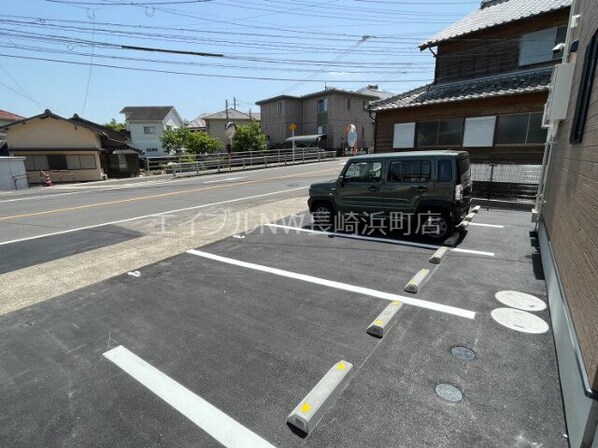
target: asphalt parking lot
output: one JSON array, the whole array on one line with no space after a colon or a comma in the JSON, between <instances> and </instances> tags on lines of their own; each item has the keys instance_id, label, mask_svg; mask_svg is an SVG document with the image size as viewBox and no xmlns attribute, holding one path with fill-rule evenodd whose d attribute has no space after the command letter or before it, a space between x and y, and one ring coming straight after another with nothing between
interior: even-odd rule
<instances>
[{"instance_id":1,"label":"asphalt parking lot","mask_svg":"<svg viewBox=\"0 0 598 448\"><path fill-rule=\"evenodd\" d=\"M62 447L243 446L216 442L214 434L219 425L233 434L253 433L264 443L246 446L309 447L412 447L416 446L453 447L567 447L552 332L533 334L507 328L492 320L491 311L505 307L493 297L500 290L517 290L546 300L543 278L534 247L528 213L481 210L460 243L438 266L429 263L433 248L346 238L312 231L309 221L299 216L276 223L286 228L264 226L139 269L139 276L121 275L0 318L0 414L0 439L10 447ZM342 359L354 364L350 381L310 435L301 434L286 424L286 417L333 365ZM182 403L195 403L191 413L201 410L213 426L186 417L185 409L158 392L166 379L131 357L130 364L154 375L152 380L134 376L105 355L117 347L122 347L185 388ZM388 293L404 303L391 330L381 339L366 334L366 328L389 303ZM418 294L403 293L404 284L422 267L433 272ZM446 401L435 393L438 384L453 385L463 394L459 402ZM462 346L474 351L474 360L458 360L450 350ZM549 324L548 310L532 313Z\"/></svg>"}]
</instances>

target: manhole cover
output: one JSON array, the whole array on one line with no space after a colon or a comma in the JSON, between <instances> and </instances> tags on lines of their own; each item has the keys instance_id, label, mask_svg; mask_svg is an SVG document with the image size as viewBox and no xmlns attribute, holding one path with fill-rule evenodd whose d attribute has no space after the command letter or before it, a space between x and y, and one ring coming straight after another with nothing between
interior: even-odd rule
<instances>
[{"instance_id":1,"label":"manhole cover","mask_svg":"<svg viewBox=\"0 0 598 448\"><path fill-rule=\"evenodd\" d=\"M546 309L546 303L537 297L524 293L516 291L507 290L505 291L500 291L495 294L496 299L506 306L526 311L541 311Z\"/></svg>"},{"instance_id":2,"label":"manhole cover","mask_svg":"<svg viewBox=\"0 0 598 448\"><path fill-rule=\"evenodd\" d=\"M465 347L460 346L456 346L451 349L451 351L452 355L461 360L469 361L474 359L475 357L475 353L471 350Z\"/></svg>"},{"instance_id":3,"label":"manhole cover","mask_svg":"<svg viewBox=\"0 0 598 448\"><path fill-rule=\"evenodd\" d=\"M462 400L463 396L462 392L456 387L452 385L448 384L438 384L435 389L438 396L446 400L454 403L458 402Z\"/></svg>"},{"instance_id":4,"label":"manhole cover","mask_svg":"<svg viewBox=\"0 0 598 448\"><path fill-rule=\"evenodd\" d=\"M496 308L491 313L492 318L497 322L502 325L513 330L528 333L539 334L547 332L549 328L548 324L542 319L530 313L516 309L508 308Z\"/></svg>"}]
</instances>

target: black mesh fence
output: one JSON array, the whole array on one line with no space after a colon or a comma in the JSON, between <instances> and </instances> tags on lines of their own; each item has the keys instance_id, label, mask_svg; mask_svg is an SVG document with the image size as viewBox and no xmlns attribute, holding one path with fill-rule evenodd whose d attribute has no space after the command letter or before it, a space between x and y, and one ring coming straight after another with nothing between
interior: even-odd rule
<instances>
[{"instance_id":1,"label":"black mesh fence","mask_svg":"<svg viewBox=\"0 0 598 448\"><path fill-rule=\"evenodd\" d=\"M473 184L473 197L479 199L499 201L504 201L516 203L527 203L532 204L535 200L536 195L541 173L541 165L496 164L471 164L471 168Z\"/></svg>"}]
</instances>

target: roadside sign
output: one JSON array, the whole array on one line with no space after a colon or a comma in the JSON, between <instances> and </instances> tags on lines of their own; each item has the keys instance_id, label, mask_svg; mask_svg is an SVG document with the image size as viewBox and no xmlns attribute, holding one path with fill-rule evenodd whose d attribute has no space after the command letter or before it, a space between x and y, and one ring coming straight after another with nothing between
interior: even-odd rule
<instances>
[{"instance_id":1,"label":"roadside sign","mask_svg":"<svg viewBox=\"0 0 598 448\"><path fill-rule=\"evenodd\" d=\"M289 127L292 132L295 132L297 128L297 127L296 123L291 123L291 125Z\"/></svg>"},{"instance_id":2,"label":"roadside sign","mask_svg":"<svg viewBox=\"0 0 598 448\"><path fill-rule=\"evenodd\" d=\"M357 133L357 132L356 128L354 124L349 125L349 130L347 134L347 142L349 147L353 149L353 154L356 154Z\"/></svg>"}]
</instances>

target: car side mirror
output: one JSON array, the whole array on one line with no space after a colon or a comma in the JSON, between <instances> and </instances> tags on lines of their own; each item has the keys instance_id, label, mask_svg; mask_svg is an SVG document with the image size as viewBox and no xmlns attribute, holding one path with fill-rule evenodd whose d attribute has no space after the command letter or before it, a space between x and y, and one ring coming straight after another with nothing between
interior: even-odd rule
<instances>
[{"instance_id":1,"label":"car side mirror","mask_svg":"<svg viewBox=\"0 0 598 448\"><path fill-rule=\"evenodd\" d=\"M345 183L345 179L343 175L340 175L338 179L338 182L340 186L344 186Z\"/></svg>"}]
</instances>

